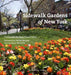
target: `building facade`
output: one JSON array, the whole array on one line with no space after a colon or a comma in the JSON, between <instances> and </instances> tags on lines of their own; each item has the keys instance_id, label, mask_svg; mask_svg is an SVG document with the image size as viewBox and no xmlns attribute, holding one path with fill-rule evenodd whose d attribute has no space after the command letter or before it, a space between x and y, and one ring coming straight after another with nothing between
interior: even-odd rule
<instances>
[{"instance_id":1,"label":"building facade","mask_svg":"<svg viewBox=\"0 0 71 75\"><path fill-rule=\"evenodd\" d=\"M71 0L69 1L59 1L54 4L56 4L56 8L55 9L56 13L67 14L69 19L70 17L71 19Z\"/></svg>"}]
</instances>

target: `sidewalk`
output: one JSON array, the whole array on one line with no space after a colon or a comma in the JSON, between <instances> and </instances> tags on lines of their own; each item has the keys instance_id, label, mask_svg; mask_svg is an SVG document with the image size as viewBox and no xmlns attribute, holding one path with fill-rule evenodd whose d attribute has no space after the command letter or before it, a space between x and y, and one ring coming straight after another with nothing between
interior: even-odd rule
<instances>
[{"instance_id":1,"label":"sidewalk","mask_svg":"<svg viewBox=\"0 0 71 75\"><path fill-rule=\"evenodd\" d=\"M16 33L16 32L20 32L20 29L11 29L8 31L8 35L9 34ZM2 32L0 30L0 35L2 35L7 34L7 32Z\"/></svg>"}]
</instances>

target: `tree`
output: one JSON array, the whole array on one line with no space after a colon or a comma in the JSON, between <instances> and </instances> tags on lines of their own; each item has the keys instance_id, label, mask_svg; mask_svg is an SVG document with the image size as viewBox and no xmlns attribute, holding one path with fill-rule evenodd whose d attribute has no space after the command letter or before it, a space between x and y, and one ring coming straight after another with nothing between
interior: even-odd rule
<instances>
[{"instance_id":1,"label":"tree","mask_svg":"<svg viewBox=\"0 0 71 75\"><path fill-rule=\"evenodd\" d=\"M2 23L1 12L0 13L0 29L1 31Z\"/></svg>"},{"instance_id":2,"label":"tree","mask_svg":"<svg viewBox=\"0 0 71 75\"><path fill-rule=\"evenodd\" d=\"M6 3L2 3L2 5L0 7L1 8L15 1L20 1L18 0L8 0L10 1ZM4 1L6 0L1 0L0 2L3 1Z\"/></svg>"},{"instance_id":3,"label":"tree","mask_svg":"<svg viewBox=\"0 0 71 75\"><path fill-rule=\"evenodd\" d=\"M59 0L60 2L65 0Z\"/></svg>"},{"instance_id":4,"label":"tree","mask_svg":"<svg viewBox=\"0 0 71 75\"><path fill-rule=\"evenodd\" d=\"M2 28L2 20L1 11L1 7L0 9L0 31ZM5 0L1 0L0 3L1 6L0 7L3 5L4 1Z\"/></svg>"},{"instance_id":5,"label":"tree","mask_svg":"<svg viewBox=\"0 0 71 75\"><path fill-rule=\"evenodd\" d=\"M10 10L6 8L4 10L4 17L6 17L7 18L8 26L10 26L11 15L7 13L10 11Z\"/></svg>"},{"instance_id":6,"label":"tree","mask_svg":"<svg viewBox=\"0 0 71 75\"><path fill-rule=\"evenodd\" d=\"M9 2L5 3L5 0L0 0L0 31L2 28L2 21L1 10L3 6L4 8L4 6L9 4L13 2L14 1L20 1L18 0L10 0Z\"/></svg>"},{"instance_id":7,"label":"tree","mask_svg":"<svg viewBox=\"0 0 71 75\"><path fill-rule=\"evenodd\" d=\"M32 11L32 4L33 0L30 0L28 3L28 0L24 0L25 3L28 9L28 13L30 13L31 15ZM28 23L30 29L31 27L31 20L32 19L28 18Z\"/></svg>"},{"instance_id":8,"label":"tree","mask_svg":"<svg viewBox=\"0 0 71 75\"><path fill-rule=\"evenodd\" d=\"M38 5L37 5L35 9L33 7L33 0L27 1L29 0L24 0L25 3L28 9L28 13L33 14L35 11L41 4L44 0L41 0ZM29 29L30 27L31 29L31 18L28 18Z\"/></svg>"},{"instance_id":9,"label":"tree","mask_svg":"<svg viewBox=\"0 0 71 75\"><path fill-rule=\"evenodd\" d=\"M64 0L60 0L55 3L56 7L56 9L55 9L57 13L60 13L65 12L63 10L65 6L65 4L68 2Z\"/></svg>"},{"instance_id":10,"label":"tree","mask_svg":"<svg viewBox=\"0 0 71 75\"><path fill-rule=\"evenodd\" d=\"M37 5L43 0L38 0L38 1L33 3L33 8L35 9L36 8L35 13L47 13L51 12L54 5L54 2L56 1L52 0L44 0L39 6ZM39 7L37 9L36 6L37 6Z\"/></svg>"},{"instance_id":11,"label":"tree","mask_svg":"<svg viewBox=\"0 0 71 75\"><path fill-rule=\"evenodd\" d=\"M38 13L36 12L40 13L44 13L42 12L47 13L49 11L50 13L52 6L53 8L53 4L51 3L54 3L54 0L39 0L35 2L32 0L30 0L29 4L28 1L29 0L24 0L25 3L28 9L28 13L33 14L34 13ZM29 26L30 29L31 26L31 22L30 24L31 20L30 17L28 22Z\"/></svg>"},{"instance_id":12,"label":"tree","mask_svg":"<svg viewBox=\"0 0 71 75\"><path fill-rule=\"evenodd\" d=\"M28 13L31 13L32 8L32 4L33 0L30 0L28 3L28 0L24 0L25 3L28 9Z\"/></svg>"}]
</instances>

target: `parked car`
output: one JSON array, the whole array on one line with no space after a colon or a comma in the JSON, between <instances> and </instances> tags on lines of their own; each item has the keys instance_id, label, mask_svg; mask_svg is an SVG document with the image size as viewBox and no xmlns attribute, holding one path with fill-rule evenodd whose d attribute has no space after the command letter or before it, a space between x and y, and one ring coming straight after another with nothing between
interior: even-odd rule
<instances>
[{"instance_id":1,"label":"parked car","mask_svg":"<svg viewBox=\"0 0 71 75\"><path fill-rule=\"evenodd\" d=\"M58 27L58 29L64 30L65 28L64 24L60 24Z\"/></svg>"},{"instance_id":2,"label":"parked car","mask_svg":"<svg viewBox=\"0 0 71 75\"><path fill-rule=\"evenodd\" d=\"M20 25L16 22L14 23L13 24L12 22L11 27L18 28L19 26Z\"/></svg>"},{"instance_id":3,"label":"parked car","mask_svg":"<svg viewBox=\"0 0 71 75\"><path fill-rule=\"evenodd\" d=\"M65 30L67 31L71 31L71 22L68 22L67 26L65 26Z\"/></svg>"}]
</instances>

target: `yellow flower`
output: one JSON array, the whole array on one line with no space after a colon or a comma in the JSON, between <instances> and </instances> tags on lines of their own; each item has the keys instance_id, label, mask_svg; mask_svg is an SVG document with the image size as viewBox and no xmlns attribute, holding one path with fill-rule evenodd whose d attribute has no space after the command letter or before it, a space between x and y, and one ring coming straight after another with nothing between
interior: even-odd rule
<instances>
[{"instance_id":1,"label":"yellow flower","mask_svg":"<svg viewBox=\"0 0 71 75\"><path fill-rule=\"evenodd\" d=\"M54 47L50 47L51 51L53 48Z\"/></svg>"},{"instance_id":2,"label":"yellow flower","mask_svg":"<svg viewBox=\"0 0 71 75\"><path fill-rule=\"evenodd\" d=\"M70 44L71 40L68 41Z\"/></svg>"},{"instance_id":3,"label":"yellow flower","mask_svg":"<svg viewBox=\"0 0 71 75\"><path fill-rule=\"evenodd\" d=\"M60 39L56 41L60 42L63 41L61 40L63 39Z\"/></svg>"},{"instance_id":4,"label":"yellow flower","mask_svg":"<svg viewBox=\"0 0 71 75\"><path fill-rule=\"evenodd\" d=\"M0 66L0 71L3 71L3 66Z\"/></svg>"},{"instance_id":5,"label":"yellow flower","mask_svg":"<svg viewBox=\"0 0 71 75\"><path fill-rule=\"evenodd\" d=\"M52 58L48 58L49 61L53 59Z\"/></svg>"},{"instance_id":6,"label":"yellow flower","mask_svg":"<svg viewBox=\"0 0 71 75\"><path fill-rule=\"evenodd\" d=\"M5 46L6 47L8 47L7 43Z\"/></svg>"},{"instance_id":7,"label":"yellow flower","mask_svg":"<svg viewBox=\"0 0 71 75\"><path fill-rule=\"evenodd\" d=\"M36 54L39 52L35 51L35 55Z\"/></svg>"},{"instance_id":8,"label":"yellow flower","mask_svg":"<svg viewBox=\"0 0 71 75\"><path fill-rule=\"evenodd\" d=\"M16 60L16 56L14 55L13 54L13 59Z\"/></svg>"},{"instance_id":9,"label":"yellow flower","mask_svg":"<svg viewBox=\"0 0 71 75\"><path fill-rule=\"evenodd\" d=\"M51 47L56 47L53 45L51 45Z\"/></svg>"},{"instance_id":10,"label":"yellow flower","mask_svg":"<svg viewBox=\"0 0 71 75\"><path fill-rule=\"evenodd\" d=\"M48 51L50 50L45 50Z\"/></svg>"},{"instance_id":11,"label":"yellow flower","mask_svg":"<svg viewBox=\"0 0 71 75\"><path fill-rule=\"evenodd\" d=\"M56 54L59 54L59 51L57 51Z\"/></svg>"},{"instance_id":12,"label":"yellow flower","mask_svg":"<svg viewBox=\"0 0 71 75\"><path fill-rule=\"evenodd\" d=\"M23 68L24 67L26 69L30 66L28 64L24 64Z\"/></svg>"},{"instance_id":13,"label":"yellow flower","mask_svg":"<svg viewBox=\"0 0 71 75\"><path fill-rule=\"evenodd\" d=\"M70 71L69 74L70 75L71 75Z\"/></svg>"},{"instance_id":14,"label":"yellow flower","mask_svg":"<svg viewBox=\"0 0 71 75\"><path fill-rule=\"evenodd\" d=\"M12 59L14 57L10 56L9 59Z\"/></svg>"},{"instance_id":15,"label":"yellow flower","mask_svg":"<svg viewBox=\"0 0 71 75\"><path fill-rule=\"evenodd\" d=\"M65 45L65 47L70 47L67 45Z\"/></svg>"},{"instance_id":16,"label":"yellow flower","mask_svg":"<svg viewBox=\"0 0 71 75\"><path fill-rule=\"evenodd\" d=\"M68 54L68 56L71 56L71 54Z\"/></svg>"},{"instance_id":17,"label":"yellow flower","mask_svg":"<svg viewBox=\"0 0 71 75\"><path fill-rule=\"evenodd\" d=\"M14 73L14 75L17 75L17 73Z\"/></svg>"},{"instance_id":18,"label":"yellow flower","mask_svg":"<svg viewBox=\"0 0 71 75\"><path fill-rule=\"evenodd\" d=\"M63 54L68 56L70 54L66 52Z\"/></svg>"},{"instance_id":19,"label":"yellow flower","mask_svg":"<svg viewBox=\"0 0 71 75\"><path fill-rule=\"evenodd\" d=\"M63 42L66 43L66 41Z\"/></svg>"},{"instance_id":20,"label":"yellow flower","mask_svg":"<svg viewBox=\"0 0 71 75\"><path fill-rule=\"evenodd\" d=\"M41 62L37 63L40 65L43 63Z\"/></svg>"},{"instance_id":21,"label":"yellow flower","mask_svg":"<svg viewBox=\"0 0 71 75\"><path fill-rule=\"evenodd\" d=\"M9 59L16 60L16 56L14 55L12 56L10 56Z\"/></svg>"},{"instance_id":22,"label":"yellow flower","mask_svg":"<svg viewBox=\"0 0 71 75\"><path fill-rule=\"evenodd\" d=\"M71 67L69 67L68 66L67 71L71 72Z\"/></svg>"},{"instance_id":23,"label":"yellow flower","mask_svg":"<svg viewBox=\"0 0 71 75\"><path fill-rule=\"evenodd\" d=\"M71 67L71 65L68 65L68 67Z\"/></svg>"},{"instance_id":24,"label":"yellow flower","mask_svg":"<svg viewBox=\"0 0 71 75\"><path fill-rule=\"evenodd\" d=\"M55 50L57 47L54 47Z\"/></svg>"},{"instance_id":25,"label":"yellow flower","mask_svg":"<svg viewBox=\"0 0 71 75\"><path fill-rule=\"evenodd\" d=\"M42 52L40 52L39 54L41 57L42 53Z\"/></svg>"},{"instance_id":26,"label":"yellow flower","mask_svg":"<svg viewBox=\"0 0 71 75\"><path fill-rule=\"evenodd\" d=\"M18 48L18 51L21 51L21 48Z\"/></svg>"},{"instance_id":27,"label":"yellow flower","mask_svg":"<svg viewBox=\"0 0 71 75\"><path fill-rule=\"evenodd\" d=\"M60 42L58 45L61 46Z\"/></svg>"}]
</instances>

